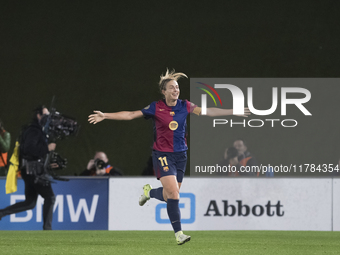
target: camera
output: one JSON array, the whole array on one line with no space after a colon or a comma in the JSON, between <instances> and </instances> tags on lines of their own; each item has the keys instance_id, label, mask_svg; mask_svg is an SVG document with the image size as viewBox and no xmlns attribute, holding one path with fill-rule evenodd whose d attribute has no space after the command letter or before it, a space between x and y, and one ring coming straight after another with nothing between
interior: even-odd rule
<instances>
[{"instance_id":1,"label":"camera","mask_svg":"<svg viewBox=\"0 0 340 255\"><path fill-rule=\"evenodd\" d=\"M99 159L95 159L94 164L97 170L98 169L100 170L104 169L107 165L103 160Z\"/></svg>"},{"instance_id":2,"label":"camera","mask_svg":"<svg viewBox=\"0 0 340 255\"><path fill-rule=\"evenodd\" d=\"M234 147L229 147L227 150L227 159L229 160L238 156L238 152L236 148Z\"/></svg>"},{"instance_id":3,"label":"camera","mask_svg":"<svg viewBox=\"0 0 340 255\"><path fill-rule=\"evenodd\" d=\"M53 138L61 140L68 136L74 135L73 136L77 134L79 127L78 123L72 118L66 116L61 114L55 111L51 113L49 121L47 130L47 134Z\"/></svg>"},{"instance_id":4,"label":"camera","mask_svg":"<svg viewBox=\"0 0 340 255\"><path fill-rule=\"evenodd\" d=\"M58 168L53 168L56 170L66 168L67 164L67 160L66 158L62 158L59 154L53 151L52 153L51 151L50 162L48 163L53 164L57 164L58 166Z\"/></svg>"}]
</instances>

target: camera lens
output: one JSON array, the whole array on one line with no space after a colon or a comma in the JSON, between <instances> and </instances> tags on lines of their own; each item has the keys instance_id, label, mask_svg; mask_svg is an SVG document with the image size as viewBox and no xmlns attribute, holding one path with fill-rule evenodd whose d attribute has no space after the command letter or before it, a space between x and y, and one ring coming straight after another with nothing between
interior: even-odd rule
<instances>
[{"instance_id":1,"label":"camera lens","mask_svg":"<svg viewBox=\"0 0 340 255\"><path fill-rule=\"evenodd\" d=\"M99 159L96 159L95 161L95 165L97 169L104 169L106 165L104 161Z\"/></svg>"}]
</instances>

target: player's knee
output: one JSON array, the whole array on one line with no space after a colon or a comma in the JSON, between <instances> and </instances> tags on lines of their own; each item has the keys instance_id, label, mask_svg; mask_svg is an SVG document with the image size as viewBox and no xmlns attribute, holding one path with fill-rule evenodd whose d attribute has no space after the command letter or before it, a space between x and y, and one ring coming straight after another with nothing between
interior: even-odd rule
<instances>
[{"instance_id":1,"label":"player's knee","mask_svg":"<svg viewBox=\"0 0 340 255\"><path fill-rule=\"evenodd\" d=\"M177 189L175 190L171 190L167 192L167 198L170 199L179 199L179 190Z\"/></svg>"}]
</instances>

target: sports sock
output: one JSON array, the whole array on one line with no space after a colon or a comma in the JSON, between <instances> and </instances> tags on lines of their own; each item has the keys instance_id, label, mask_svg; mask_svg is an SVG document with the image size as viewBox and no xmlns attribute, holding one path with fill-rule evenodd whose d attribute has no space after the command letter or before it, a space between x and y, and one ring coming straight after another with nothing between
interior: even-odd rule
<instances>
[{"instance_id":1,"label":"sports sock","mask_svg":"<svg viewBox=\"0 0 340 255\"><path fill-rule=\"evenodd\" d=\"M181 231L180 211L179 206L179 200L177 199L168 199L167 202L167 210L169 218L175 233L179 231Z\"/></svg>"},{"instance_id":2,"label":"sports sock","mask_svg":"<svg viewBox=\"0 0 340 255\"><path fill-rule=\"evenodd\" d=\"M163 187L162 187L155 189L151 189L150 192L150 196L151 198L155 198L161 201L165 201L163 195Z\"/></svg>"}]
</instances>

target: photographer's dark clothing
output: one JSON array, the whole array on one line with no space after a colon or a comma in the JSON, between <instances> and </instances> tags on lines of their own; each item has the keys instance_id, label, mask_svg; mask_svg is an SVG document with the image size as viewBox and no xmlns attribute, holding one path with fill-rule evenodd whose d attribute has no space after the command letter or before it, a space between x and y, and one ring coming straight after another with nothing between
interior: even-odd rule
<instances>
[{"instance_id":1,"label":"photographer's dark clothing","mask_svg":"<svg viewBox=\"0 0 340 255\"><path fill-rule=\"evenodd\" d=\"M43 213L43 230L52 230L52 224L53 208L55 201L55 197L50 183L47 185L43 185L35 183L36 179L36 176L30 175L26 175L23 177L25 184L25 200L21 202L12 205L0 211L0 218L4 216L28 210L34 209L39 194L44 198Z\"/></svg>"},{"instance_id":2,"label":"photographer's dark clothing","mask_svg":"<svg viewBox=\"0 0 340 255\"><path fill-rule=\"evenodd\" d=\"M108 165L108 167L106 169L106 174L103 175L106 176L104 175L112 176L122 176L123 174L121 170L115 167Z\"/></svg>"},{"instance_id":3,"label":"photographer's dark clothing","mask_svg":"<svg viewBox=\"0 0 340 255\"><path fill-rule=\"evenodd\" d=\"M258 163L256 159L251 155L249 151L247 151L242 155L238 156L238 159L241 165L246 166L258 166Z\"/></svg>"},{"instance_id":4,"label":"photographer's dark clothing","mask_svg":"<svg viewBox=\"0 0 340 255\"><path fill-rule=\"evenodd\" d=\"M96 174L96 170L94 169L95 170L91 170L85 169L84 171L80 173L80 176L95 176Z\"/></svg>"},{"instance_id":5,"label":"photographer's dark clothing","mask_svg":"<svg viewBox=\"0 0 340 255\"><path fill-rule=\"evenodd\" d=\"M20 158L27 161L26 165L22 166L21 173L23 179L25 183L25 201L12 205L0 211L0 218L6 215L23 211L29 210L34 208L39 194L44 198L43 217L44 222L43 227L44 230L51 230L52 219L53 213L53 209L55 198L50 182L43 178L45 176L43 167L37 169L42 169L42 171L36 171L38 165L43 165L45 157L49 154L46 134L43 131L37 120L36 120L27 128L23 132L20 147ZM32 164L34 167L32 172Z\"/></svg>"},{"instance_id":6,"label":"photographer's dark clothing","mask_svg":"<svg viewBox=\"0 0 340 255\"><path fill-rule=\"evenodd\" d=\"M246 166L250 167L254 166L258 166L258 163L256 159L251 155L249 151L246 151L243 155L239 155L238 158L239 163L238 166ZM253 172L246 172L241 174L248 176L257 176L257 173Z\"/></svg>"},{"instance_id":7,"label":"photographer's dark clothing","mask_svg":"<svg viewBox=\"0 0 340 255\"><path fill-rule=\"evenodd\" d=\"M240 172L241 166L246 166L250 167L254 166L258 166L258 162L257 161L249 152L250 151L246 151L243 155L239 155L238 158L239 163L236 166L235 164L236 170L237 171L233 173L229 171L227 175L230 177L231 176L235 177L239 176L248 177L253 177L257 175L255 172L251 172L241 171ZM219 162L219 165L222 166L229 166L229 160L228 158Z\"/></svg>"},{"instance_id":8,"label":"photographer's dark clothing","mask_svg":"<svg viewBox=\"0 0 340 255\"><path fill-rule=\"evenodd\" d=\"M20 147L20 154L23 159L27 159L28 161L35 160L43 160L48 153L48 149L47 138L45 134L42 130L42 128L39 124L38 121L35 121L23 132Z\"/></svg>"},{"instance_id":9,"label":"photographer's dark clothing","mask_svg":"<svg viewBox=\"0 0 340 255\"><path fill-rule=\"evenodd\" d=\"M106 173L103 175L100 176L122 176L123 174L121 170L112 166L108 165L106 168ZM89 169L91 170L86 169L79 175L81 176L97 176L96 173L96 168Z\"/></svg>"}]
</instances>

